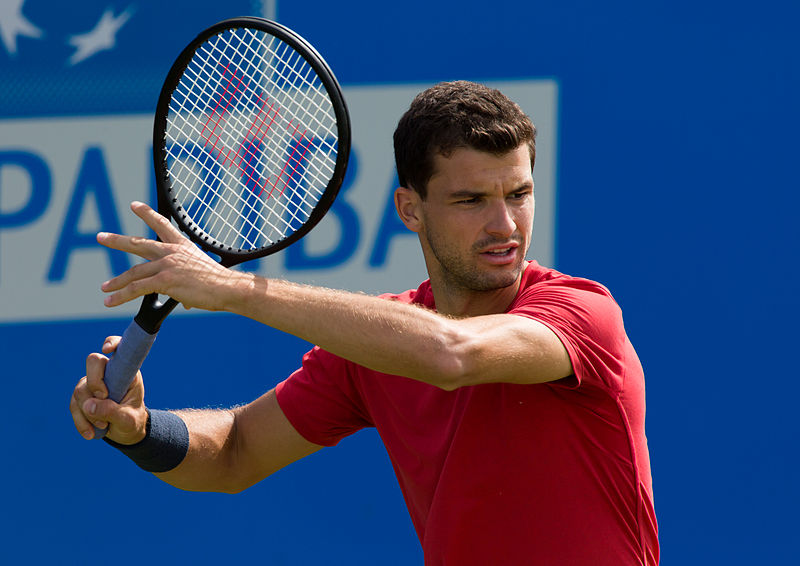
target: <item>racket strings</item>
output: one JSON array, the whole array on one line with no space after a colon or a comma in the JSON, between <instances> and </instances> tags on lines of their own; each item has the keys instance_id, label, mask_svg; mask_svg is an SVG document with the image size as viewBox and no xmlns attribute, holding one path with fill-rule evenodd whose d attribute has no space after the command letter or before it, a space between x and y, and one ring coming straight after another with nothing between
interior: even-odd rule
<instances>
[{"instance_id":1,"label":"racket strings","mask_svg":"<svg viewBox=\"0 0 800 566\"><path fill-rule=\"evenodd\" d=\"M286 44L281 44L282 51L277 52L278 57L283 61L286 66L295 69L296 75L303 78L305 84L313 87L315 94L323 98L323 102L328 102L330 108L330 104L325 93L321 88L320 84L313 85L305 78L308 74L313 73L313 69L302 59L298 53L293 50ZM308 94L303 100L316 103L316 112L322 112L326 113L328 119L326 124L318 120L316 123L323 127L328 135L333 137L335 135L330 126L332 117L330 113L329 108L323 108L319 102L315 102ZM273 66L274 72L280 76L282 80L287 81L291 78L286 75ZM297 61L301 62L305 70L306 75L301 75L296 66ZM327 171L317 171L318 175L329 176L333 173L330 167ZM289 99L290 104L286 106L290 112L293 110L291 104L297 104L297 99ZM328 144L328 151L335 151L335 146ZM316 118L315 112L307 114L313 119ZM241 128L246 124L239 124L238 127ZM298 110L294 110L294 114L298 114ZM289 50L289 56L284 55ZM262 100L263 103L267 102Z\"/></svg>"},{"instance_id":2,"label":"racket strings","mask_svg":"<svg viewBox=\"0 0 800 566\"><path fill-rule=\"evenodd\" d=\"M271 75L279 77L280 81L290 84L299 78L302 86L309 91L300 97L288 97L287 109L295 115L300 115L302 110L308 119L303 122L311 121L316 129L323 129L328 136L336 136L332 125L336 123L333 118L332 107L326 91L314 72L312 67L306 63L299 53L286 44L281 42L275 38L271 38L271 43L275 42L279 43L279 49L272 49L271 45L263 47L276 56L262 59L269 62L269 73L262 76L267 77ZM273 79L269 88L265 90L277 93L284 93L279 84ZM252 74L245 73L249 81L258 82L258 78ZM271 61L280 61L282 67L290 72L284 72ZM231 44L222 36L218 36L220 42L227 46ZM249 57L246 53L236 52L239 57ZM252 30L247 30L254 40L256 36ZM321 121L318 115L323 115L327 120ZM314 81L308 79L309 75L313 75ZM301 106L304 101L309 106ZM314 105L313 110L308 107Z\"/></svg>"},{"instance_id":3,"label":"racket strings","mask_svg":"<svg viewBox=\"0 0 800 566\"><path fill-rule=\"evenodd\" d=\"M310 66L306 65L304 60L298 54L285 44L281 44L282 52L275 52L287 68L292 67L291 57L303 62L302 63L306 68L306 74L313 72ZM327 128L327 132L332 135L333 131L330 127L330 118L332 117L329 111L330 105L325 109L318 102L316 106L317 111L326 113L328 118L327 124L317 119L317 124L324 128ZM319 83L315 85L309 82L296 68L294 71L295 75L304 79L305 85L311 87L327 102L327 96ZM221 61L225 57L224 50L220 50L218 46L214 46L217 53L209 52L207 43L205 50L211 57ZM289 82L292 78L283 73L273 65L270 72L277 75L284 81ZM244 68L240 67L236 70L242 71L249 82L257 82L259 78L250 73L246 72ZM280 92L279 87L273 79L272 84L272 89L265 89L265 91ZM302 100L311 101L310 95L306 94ZM290 103L297 104L298 98L293 99L289 98ZM251 93L261 99L255 90L251 88ZM218 36L226 46L231 44L225 41L221 36ZM247 57L247 53L236 53L240 57ZM313 120L317 117L312 113L308 113L309 117ZM210 79L204 79L206 84L210 84ZM289 51L289 57L285 56L285 51ZM222 75L217 77L217 81L221 80ZM291 107L287 105L287 108L291 111ZM206 63L206 68L210 65ZM273 37L273 41L277 41ZM242 127L241 123L238 127Z\"/></svg>"},{"instance_id":4,"label":"racket strings","mask_svg":"<svg viewBox=\"0 0 800 566\"><path fill-rule=\"evenodd\" d=\"M296 170L299 164L292 164L292 169ZM274 228L276 227L270 222L267 223ZM252 231L253 226L251 224L250 229L251 233L253 230ZM237 127L242 128L244 125L241 124ZM225 86L227 87L225 88L229 88L231 84L229 84ZM233 81L229 79L229 83L232 83ZM296 215L291 215L296 219ZM212 119L214 114L215 113L212 113ZM217 123L219 123L219 120L217 120ZM226 224L230 225L230 222ZM214 227L212 225L212 231ZM252 123L251 126L252 128ZM243 156L246 157L248 156Z\"/></svg>"},{"instance_id":5,"label":"racket strings","mask_svg":"<svg viewBox=\"0 0 800 566\"><path fill-rule=\"evenodd\" d=\"M328 94L312 67L292 47L265 33L239 29L222 33L203 44L187 67L172 97L168 122L167 145L175 197L194 223L224 246L255 249L269 245L289 235L305 222L323 193L334 171L337 148L336 119ZM197 158L198 147L214 157Z\"/></svg>"}]
</instances>

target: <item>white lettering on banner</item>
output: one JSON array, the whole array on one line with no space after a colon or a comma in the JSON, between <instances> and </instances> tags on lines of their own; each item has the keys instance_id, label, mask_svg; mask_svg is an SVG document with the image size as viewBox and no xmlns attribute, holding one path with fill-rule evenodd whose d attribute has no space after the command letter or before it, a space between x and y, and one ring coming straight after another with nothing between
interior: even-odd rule
<instances>
[{"instance_id":1,"label":"white lettering on banner","mask_svg":"<svg viewBox=\"0 0 800 566\"><path fill-rule=\"evenodd\" d=\"M127 209L131 200L155 201L151 155L152 115L5 120L0 131L0 322L54 320L123 315L134 312L139 304L113 309L103 307L99 283L131 266L134 259L96 244L95 235L100 230L145 235L146 227ZM393 208L393 191L397 184L392 147L392 133L399 118L417 92L427 85L345 87L344 91L353 124L353 145L347 177L338 198L327 215L310 234L278 254L241 266L268 276L372 293L399 292L416 286L426 275L416 235L405 230ZM533 244L529 255L547 266L553 263L557 116L557 85L547 79L490 83L518 102L535 121L538 130L535 178L536 211Z\"/></svg>"}]
</instances>

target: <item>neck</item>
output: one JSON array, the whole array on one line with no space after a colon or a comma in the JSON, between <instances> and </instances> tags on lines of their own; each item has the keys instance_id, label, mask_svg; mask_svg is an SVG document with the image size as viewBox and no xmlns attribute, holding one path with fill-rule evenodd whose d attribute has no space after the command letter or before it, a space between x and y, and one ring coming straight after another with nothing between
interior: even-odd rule
<instances>
[{"instance_id":1,"label":"neck","mask_svg":"<svg viewBox=\"0 0 800 566\"><path fill-rule=\"evenodd\" d=\"M434 297L437 311L441 314L456 317L468 317L502 313L505 312L516 296L520 286L521 276L512 285L498 289L486 291L476 291L455 286L443 279L436 280L431 276L431 287Z\"/></svg>"}]
</instances>

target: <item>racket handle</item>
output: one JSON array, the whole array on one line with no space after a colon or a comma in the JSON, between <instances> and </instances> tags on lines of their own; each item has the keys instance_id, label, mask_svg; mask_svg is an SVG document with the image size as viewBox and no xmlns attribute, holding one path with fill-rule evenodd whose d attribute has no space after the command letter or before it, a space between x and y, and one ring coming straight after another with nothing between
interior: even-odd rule
<instances>
[{"instance_id":1,"label":"racket handle","mask_svg":"<svg viewBox=\"0 0 800 566\"><path fill-rule=\"evenodd\" d=\"M134 319L125 331L115 352L106 365L104 377L104 381L108 390L109 398L116 402L120 401L125 395L147 355L158 333L151 334L146 332ZM105 436L107 430L95 427L95 440Z\"/></svg>"}]
</instances>

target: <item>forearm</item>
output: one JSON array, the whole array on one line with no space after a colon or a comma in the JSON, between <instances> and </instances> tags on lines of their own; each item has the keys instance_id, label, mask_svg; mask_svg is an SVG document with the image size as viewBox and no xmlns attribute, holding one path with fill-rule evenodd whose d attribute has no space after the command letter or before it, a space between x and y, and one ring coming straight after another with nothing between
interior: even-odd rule
<instances>
[{"instance_id":1,"label":"forearm","mask_svg":"<svg viewBox=\"0 0 800 566\"><path fill-rule=\"evenodd\" d=\"M181 489L191 491L235 492L242 489L237 484L236 466L234 461L235 447L235 420L233 412L229 410L183 410L174 412L185 422L189 437L189 448L184 458L177 467L165 472L154 474L163 481Z\"/></svg>"},{"instance_id":2,"label":"forearm","mask_svg":"<svg viewBox=\"0 0 800 566\"><path fill-rule=\"evenodd\" d=\"M180 465L168 472L156 474L162 480L184 490L235 493L247 488L289 464L315 452L322 447L307 441L294 429L281 410L273 389L249 404L229 410L189 410L176 412L186 424L189 432L189 450Z\"/></svg>"},{"instance_id":3,"label":"forearm","mask_svg":"<svg viewBox=\"0 0 800 566\"><path fill-rule=\"evenodd\" d=\"M557 336L543 324L525 317L501 314L456 318L448 317L422 307L366 295L302 285L278 280L268 280L247 273L228 296L225 308L306 340L344 358L379 372L405 376L449 390L463 386L489 382L538 383L556 380L570 375L572 368L568 354Z\"/></svg>"},{"instance_id":4,"label":"forearm","mask_svg":"<svg viewBox=\"0 0 800 566\"><path fill-rule=\"evenodd\" d=\"M456 321L423 308L367 295L301 285L279 280L268 280L251 275L246 285L240 280L238 290L231 293L227 310L252 318L272 327L296 336L361 365L380 372L400 375L443 386L453 370L447 366L457 352L456 344L460 339Z\"/></svg>"}]
</instances>

